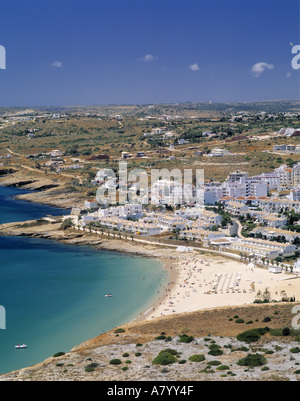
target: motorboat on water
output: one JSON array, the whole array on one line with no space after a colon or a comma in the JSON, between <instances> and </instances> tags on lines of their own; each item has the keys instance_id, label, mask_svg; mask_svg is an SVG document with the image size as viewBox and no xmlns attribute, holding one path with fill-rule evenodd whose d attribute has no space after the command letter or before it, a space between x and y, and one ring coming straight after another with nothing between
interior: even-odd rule
<instances>
[{"instance_id":1,"label":"motorboat on water","mask_svg":"<svg viewBox=\"0 0 300 401\"><path fill-rule=\"evenodd\" d=\"M108 293L104 296L107 297L111 297L114 296L110 293Z\"/></svg>"},{"instance_id":2,"label":"motorboat on water","mask_svg":"<svg viewBox=\"0 0 300 401\"><path fill-rule=\"evenodd\" d=\"M14 346L16 347L14 348L18 349L27 348L27 345L25 344L20 344L22 345L19 344Z\"/></svg>"}]
</instances>

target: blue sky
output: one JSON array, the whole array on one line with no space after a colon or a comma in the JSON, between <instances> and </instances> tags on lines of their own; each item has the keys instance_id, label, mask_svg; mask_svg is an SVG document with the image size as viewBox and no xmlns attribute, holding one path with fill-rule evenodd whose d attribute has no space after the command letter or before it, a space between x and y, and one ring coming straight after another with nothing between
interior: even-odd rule
<instances>
[{"instance_id":1,"label":"blue sky","mask_svg":"<svg viewBox=\"0 0 300 401\"><path fill-rule=\"evenodd\" d=\"M299 99L299 70L292 69L292 45L300 44L299 29L299 0L87 0L0 0L0 44L6 48L6 69L0 70L0 106L94 105L99 104L133 104L172 103L188 101L197 102L231 102L288 99Z\"/></svg>"}]
</instances>

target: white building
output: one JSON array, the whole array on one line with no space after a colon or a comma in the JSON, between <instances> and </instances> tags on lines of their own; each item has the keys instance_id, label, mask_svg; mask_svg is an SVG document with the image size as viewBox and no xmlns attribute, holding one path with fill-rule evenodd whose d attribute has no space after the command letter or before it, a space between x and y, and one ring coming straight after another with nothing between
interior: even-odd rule
<instances>
[{"instance_id":1,"label":"white building","mask_svg":"<svg viewBox=\"0 0 300 401\"><path fill-rule=\"evenodd\" d=\"M277 274L282 273L282 267L273 265L274 266L270 265L268 267L269 272L272 273Z\"/></svg>"},{"instance_id":2,"label":"white building","mask_svg":"<svg viewBox=\"0 0 300 401\"><path fill-rule=\"evenodd\" d=\"M204 192L204 204L208 205L212 205L219 201L222 198L227 196L227 192L225 188L219 183L210 183L205 185Z\"/></svg>"},{"instance_id":3,"label":"white building","mask_svg":"<svg viewBox=\"0 0 300 401\"><path fill-rule=\"evenodd\" d=\"M224 237L224 233L215 231L203 230L205 229L197 228L199 229L195 229L185 230L180 232L180 237L184 239L191 240L202 240L202 241L206 240L210 240Z\"/></svg>"},{"instance_id":4,"label":"white building","mask_svg":"<svg viewBox=\"0 0 300 401\"><path fill-rule=\"evenodd\" d=\"M284 189L289 189L292 187L293 181L293 169L286 165L283 165L274 170L279 175L280 179L280 189L286 190Z\"/></svg>"},{"instance_id":5,"label":"white building","mask_svg":"<svg viewBox=\"0 0 300 401\"><path fill-rule=\"evenodd\" d=\"M221 224L222 220L222 216L212 211L204 209L205 208L194 206L196 207L188 207L175 212L175 214L187 219L196 219L199 221L206 223L210 225L217 225Z\"/></svg>"},{"instance_id":6,"label":"white building","mask_svg":"<svg viewBox=\"0 0 300 401\"><path fill-rule=\"evenodd\" d=\"M53 157L58 156L62 156L63 154L64 153L59 150L52 150L50 153L51 156Z\"/></svg>"},{"instance_id":7,"label":"white building","mask_svg":"<svg viewBox=\"0 0 300 401\"><path fill-rule=\"evenodd\" d=\"M300 164L299 162L293 166L292 171L292 179L293 187L296 187L300 185Z\"/></svg>"},{"instance_id":8,"label":"white building","mask_svg":"<svg viewBox=\"0 0 300 401\"><path fill-rule=\"evenodd\" d=\"M300 274L300 257L299 259L298 257L297 262L294 263L293 268L293 273L295 273Z\"/></svg>"},{"instance_id":9,"label":"white building","mask_svg":"<svg viewBox=\"0 0 300 401\"><path fill-rule=\"evenodd\" d=\"M300 213L300 201L294 200L296 201L293 201L289 199L279 199L274 198L270 199L261 199L260 202L260 207L264 212L271 213L282 213L282 211L289 211L293 209L296 213Z\"/></svg>"},{"instance_id":10,"label":"white building","mask_svg":"<svg viewBox=\"0 0 300 401\"><path fill-rule=\"evenodd\" d=\"M300 238L300 233L295 232L281 229L282 228L264 227L256 227L250 232L255 235L260 234L269 240L275 238L280 237L285 238L286 242L292 243L296 238Z\"/></svg>"},{"instance_id":11,"label":"white building","mask_svg":"<svg viewBox=\"0 0 300 401\"><path fill-rule=\"evenodd\" d=\"M234 216L238 216L249 212L250 209L249 206L243 204L237 201L229 201L225 207L225 210L230 213L234 215Z\"/></svg>"},{"instance_id":12,"label":"white building","mask_svg":"<svg viewBox=\"0 0 300 401\"><path fill-rule=\"evenodd\" d=\"M204 194L204 204L213 204L217 202L222 198L229 197L235 198L246 197L256 197L254 198L266 197L268 194L268 182L260 177L249 177L247 172L237 170L231 173L230 173L226 180L221 184L215 183L210 183L205 185Z\"/></svg>"},{"instance_id":13,"label":"white building","mask_svg":"<svg viewBox=\"0 0 300 401\"><path fill-rule=\"evenodd\" d=\"M90 209L99 208L99 205L96 199L92 199L94 200L89 200L85 201L85 207L86 209Z\"/></svg>"},{"instance_id":14,"label":"white building","mask_svg":"<svg viewBox=\"0 0 300 401\"><path fill-rule=\"evenodd\" d=\"M246 238L238 238L236 242L232 243L231 248L237 251L249 253L261 257L265 257L273 259L279 256L285 257L294 256L296 251L296 245L286 244L270 241L265 241L260 239Z\"/></svg>"},{"instance_id":15,"label":"white building","mask_svg":"<svg viewBox=\"0 0 300 401\"><path fill-rule=\"evenodd\" d=\"M117 217L125 219L128 217L139 218L143 216L142 204L128 204L126 205L111 207L104 209L100 209L98 210L98 214L99 218Z\"/></svg>"},{"instance_id":16,"label":"white building","mask_svg":"<svg viewBox=\"0 0 300 401\"><path fill-rule=\"evenodd\" d=\"M279 188L280 186L280 177L278 173L262 173L262 174L252 177L252 179L259 180L267 184L268 192L275 189L275 190Z\"/></svg>"},{"instance_id":17,"label":"white building","mask_svg":"<svg viewBox=\"0 0 300 401\"><path fill-rule=\"evenodd\" d=\"M209 156L216 157L221 157L227 155L231 154L230 153L227 149L215 148L213 149L212 149L209 155Z\"/></svg>"},{"instance_id":18,"label":"white building","mask_svg":"<svg viewBox=\"0 0 300 401\"><path fill-rule=\"evenodd\" d=\"M288 197L286 198L292 201L300 201L300 187L295 187L297 188L293 188L290 192L289 195L285 196Z\"/></svg>"},{"instance_id":19,"label":"white building","mask_svg":"<svg viewBox=\"0 0 300 401\"><path fill-rule=\"evenodd\" d=\"M279 228L285 226L287 223L287 219L284 217L278 217L278 214L268 213L267 213L260 211L249 211L248 213L260 224L265 224L270 227L275 228Z\"/></svg>"},{"instance_id":20,"label":"white building","mask_svg":"<svg viewBox=\"0 0 300 401\"><path fill-rule=\"evenodd\" d=\"M241 180L242 179L247 180L249 176L248 172L244 172L240 170L233 171L235 172L230 173L226 180L229 183L240 182Z\"/></svg>"}]
</instances>

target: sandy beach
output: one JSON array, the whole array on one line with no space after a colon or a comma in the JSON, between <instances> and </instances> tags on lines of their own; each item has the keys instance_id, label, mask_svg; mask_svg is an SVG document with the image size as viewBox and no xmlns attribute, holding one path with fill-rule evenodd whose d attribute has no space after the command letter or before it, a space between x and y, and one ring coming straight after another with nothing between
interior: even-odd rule
<instances>
[{"instance_id":1,"label":"sandy beach","mask_svg":"<svg viewBox=\"0 0 300 401\"><path fill-rule=\"evenodd\" d=\"M75 245L87 245L94 246L98 249L102 249L129 253L141 256L157 258L161 262L168 273L167 283L163 284L155 296L156 300L142 313L132 321L138 322L164 316L192 312L199 310L220 307L250 305L255 299L258 291L263 292L267 287L273 300L280 301L282 297L281 292L285 291L288 298L295 297L296 302L300 300L300 276L283 273L276 274L269 272L267 267L260 267L235 259L198 250L192 250L188 252L179 252L176 247L172 248L162 245L157 246L130 240L112 239L106 236L74 230L63 231L59 229L60 223L51 223L40 226L32 226L24 227L18 223L9 223L0 225L0 235L24 235L44 238Z\"/></svg>"},{"instance_id":2,"label":"sandy beach","mask_svg":"<svg viewBox=\"0 0 300 401\"><path fill-rule=\"evenodd\" d=\"M258 267L254 265L233 260L227 258L202 254L195 251L183 253L174 252L172 259L167 262L167 268L172 269L171 272L170 280L161 297L151 311L147 311L144 317L147 320L163 316L180 313L191 312L203 309L227 306L247 305L252 304L256 297L258 291L263 292L267 287L270 292L272 300L281 301L283 290L289 298L295 296L297 301L299 301L300 287L300 277L290 274L281 273L277 274L272 273L266 268Z\"/></svg>"}]
</instances>

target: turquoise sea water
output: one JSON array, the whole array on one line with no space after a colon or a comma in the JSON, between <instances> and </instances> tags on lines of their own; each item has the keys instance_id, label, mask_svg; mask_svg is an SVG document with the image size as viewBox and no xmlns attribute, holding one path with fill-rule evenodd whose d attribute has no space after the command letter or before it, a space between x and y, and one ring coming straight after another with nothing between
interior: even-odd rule
<instances>
[{"instance_id":1,"label":"turquoise sea water","mask_svg":"<svg viewBox=\"0 0 300 401\"><path fill-rule=\"evenodd\" d=\"M130 320L147 309L157 296L157 292L163 286L166 279L166 273L159 262L153 259L137 257L116 252L97 250L93 247L65 245L48 240L20 237L6 237L0 237L0 305L4 306L6 311L6 329L0 329L0 374L40 362L59 351L69 351L72 347ZM22 201L14 201L12 196L21 192L17 189L0 187L0 222L17 221L41 217L47 214L58 215L69 212ZM15 349L14 345L23 343L29 346L25 349ZM110 291L114 296L107 299L104 295Z\"/></svg>"}]
</instances>

